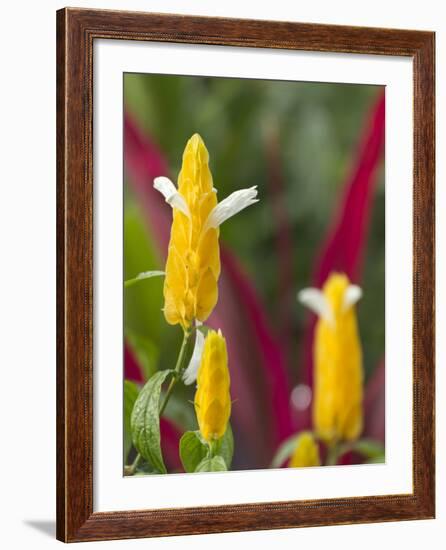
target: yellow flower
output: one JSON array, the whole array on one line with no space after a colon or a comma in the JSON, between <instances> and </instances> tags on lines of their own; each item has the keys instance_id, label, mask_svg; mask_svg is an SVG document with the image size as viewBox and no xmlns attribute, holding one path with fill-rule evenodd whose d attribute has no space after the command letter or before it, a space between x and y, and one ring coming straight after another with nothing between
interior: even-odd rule
<instances>
[{"instance_id":1,"label":"yellow flower","mask_svg":"<svg viewBox=\"0 0 446 550\"><path fill-rule=\"evenodd\" d=\"M200 431L204 439L209 442L221 438L225 433L231 412L230 379L227 355L226 342L220 331L216 332L211 330L207 335L205 341L197 378L197 390L195 396L194 404Z\"/></svg>"},{"instance_id":2,"label":"yellow flower","mask_svg":"<svg viewBox=\"0 0 446 550\"><path fill-rule=\"evenodd\" d=\"M319 448L311 432L303 432L297 437L295 449L288 465L290 467L303 467L320 466L321 464L319 453Z\"/></svg>"},{"instance_id":3,"label":"yellow flower","mask_svg":"<svg viewBox=\"0 0 446 550\"><path fill-rule=\"evenodd\" d=\"M342 440L355 440L360 434L363 427L363 379L362 352L357 323L355 305L362 295L361 289L357 285L352 285L344 274L332 273L325 283L322 291L311 288L299 292L299 300L320 316L316 324L313 348L314 364L313 424L319 437L329 444Z\"/></svg>"},{"instance_id":4,"label":"yellow flower","mask_svg":"<svg viewBox=\"0 0 446 550\"><path fill-rule=\"evenodd\" d=\"M219 239L219 225L244 208L257 201L257 192L255 187L237 191L218 204L217 192L213 185L212 175L209 168L209 154L202 139L198 134L194 134L187 143L183 155L182 167L178 177L178 189L166 176L154 179L154 187L161 192L173 209L173 220L168 251L164 289L164 314L167 322L172 325L179 324L187 331L195 319L203 323L208 317L217 303L218 295L218 280L220 273Z\"/></svg>"}]
</instances>

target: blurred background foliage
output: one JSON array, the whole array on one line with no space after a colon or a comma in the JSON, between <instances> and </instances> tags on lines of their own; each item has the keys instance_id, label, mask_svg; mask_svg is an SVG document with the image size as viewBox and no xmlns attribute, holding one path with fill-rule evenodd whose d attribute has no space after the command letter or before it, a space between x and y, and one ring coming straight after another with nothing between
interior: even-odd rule
<instances>
[{"instance_id":1,"label":"blurred background foliage","mask_svg":"<svg viewBox=\"0 0 446 550\"><path fill-rule=\"evenodd\" d=\"M236 189L258 185L260 202L224 224L221 229L221 240L238 260L259 297L273 335L284 351L284 368L291 389L304 380L301 351L306 313L296 300L297 290L311 285L316 260L328 231L353 165L368 114L382 92L378 86L136 74L124 74L124 100L126 113L160 153L169 171L168 175L175 181L181 165L182 153L187 140L196 131L202 136L210 153L210 165L220 200ZM182 330L167 325L162 314L162 279L152 279L125 290L125 328L127 344L144 380L156 370L173 366L178 350ZM358 311L367 382L384 356L384 241L385 237L384 170L381 162L373 197L370 223L360 284L365 292ZM125 280L149 269L165 269L163 256L126 172L124 220ZM166 415L182 430L195 428L193 408L184 398L193 399L193 392L182 389L166 410ZM255 461L255 455L241 443L237 446L237 425L233 431L236 439L234 467L263 467L269 456ZM128 377L141 382L127 364ZM252 418L253 430L261 429Z\"/></svg>"}]
</instances>

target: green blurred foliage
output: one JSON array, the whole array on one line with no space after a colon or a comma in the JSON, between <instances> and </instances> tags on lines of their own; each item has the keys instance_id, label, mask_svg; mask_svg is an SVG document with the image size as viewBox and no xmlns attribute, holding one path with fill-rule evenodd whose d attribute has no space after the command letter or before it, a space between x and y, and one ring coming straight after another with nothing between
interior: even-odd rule
<instances>
[{"instance_id":1,"label":"green blurred foliage","mask_svg":"<svg viewBox=\"0 0 446 550\"><path fill-rule=\"evenodd\" d=\"M349 174L366 117L380 90L377 86L157 75L126 74L124 80L125 107L163 152L171 169L171 176L175 180L181 165L181 156L187 140L195 132L200 133L210 153L211 168L220 199L240 188L258 185L260 202L222 226L221 237L238 256L262 298L273 327L277 325L279 293L277 247L277 227L273 215L267 149L271 136L278 140L278 160L283 181L284 202L293 240L292 276L294 280L292 314L295 354L288 366L293 384L298 382L301 338L305 311L295 300L296 291L310 284L315 258L339 200L341 190ZM365 295L358 309L366 372L368 376L384 355L384 172L381 168L374 204L362 284ZM180 331L167 326L162 315L162 280L152 279L127 289L125 297L125 323L129 330L160 344L159 368L171 368L179 347ZM127 189L125 204L125 277L129 278L144 270L163 269L134 200Z\"/></svg>"},{"instance_id":2,"label":"green blurred foliage","mask_svg":"<svg viewBox=\"0 0 446 550\"><path fill-rule=\"evenodd\" d=\"M171 368L175 363L182 336L180 329L167 326L162 313L163 301L162 292L164 277L154 277L140 282L132 287L125 289L124 310L124 326L127 340L144 369L146 374L164 368ZM125 196L124 219L124 281L132 278L144 271L161 268L161 260L154 243L143 220L143 215L131 194L127 191Z\"/></svg>"}]
</instances>

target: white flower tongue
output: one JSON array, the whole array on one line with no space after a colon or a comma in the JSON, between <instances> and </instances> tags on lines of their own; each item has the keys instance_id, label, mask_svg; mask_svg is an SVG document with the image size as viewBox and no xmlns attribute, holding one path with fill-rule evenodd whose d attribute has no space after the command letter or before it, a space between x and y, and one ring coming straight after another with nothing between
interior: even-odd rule
<instances>
[{"instance_id":1,"label":"white flower tongue","mask_svg":"<svg viewBox=\"0 0 446 550\"><path fill-rule=\"evenodd\" d=\"M189 218L191 217L189 209L187 204L184 198L177 190L173 182L167 177L162 176L154 179L154 188L160 192L164 196L165 200L172 208L176 208L179 210Z\"/></svg>"},{"instance_id":2,"label":"white flower tongue","mask_svg":"<svg viewBox=\"0 0 446 550\"><path fill-rule=\"evenodd\" d=\"M203 230L204 231L210 228L217 228L225 221L247 207L257 202L257 186L252 186L254 187L239 190L234 192L216 205L210 213L205 223Z\"/></svg>"},{"instance_id":3,"label":"white flower tongue","mask_svg":"<svg viewBox=\"0 0 446 550\"><path fill-rule=\"evenodd\" d=\"M321 290L316 288L309 287L302 290L298 293L297 298L299 301L317 315L329 323L333 323L333 315L332 310L329 303Z\"/></svg>"},{"instance_id":4,"label":"white flower tongue","mask_svg":"<svg viewBox=\"0 0 446 550\"><path fill-rule=\"evenodd\" d=\"M343 303L343 310L346 311L360 300L362 296L362 290L359 286L355 285L349 285L346 290L344 294Z\"/></svg>"},{"instance_id":5,"label":"white flower tongue","mask_svg":"<svg viewBox=\"0 0 446 550\"><path fill-rule=\"evenodd\" d=\"M334 318L331 306L323 293L320 289L310 287L302 290L298 293L297 298L299 301L317 315L326 321L332 324L334 322ZM356 285L349 285L345 291L343 301L342 310L345 312L362 298L362 289Z\"/></svg>"},{"instance_id":6,"label":"white flower tongue","mask_svg":"<svg viewBox=\"0 0 446 550\"><path fill-rule=\"evenodd\" d=\"M217 228L225 221L247 207L257 202L257 185L253 187L236 191L216 205L210 213L203 228L203 232L211 228ZM173 208L178 209L190 219L191 215L185 199L178 191L173 182L167 177L162 176L154 179L154 188L160 192L164 197L166 202ZM212 191L216 192L215 187Z\"/></svg>"},{"instance_id":7,"label":"white flower tongue","mask_svg":"<svg viewBox=\"0 0 446 550\"><path fill-rule=\"evenodd\" d=\"M183 374L183 381L186 385L190 385L197 379L198 371L201 361L204 345L205 338L201 330L196 330L196 333L194 349L188 366ZM200 322L197 322L197 326L199 326Z\"/></svg>"}]
</instances>

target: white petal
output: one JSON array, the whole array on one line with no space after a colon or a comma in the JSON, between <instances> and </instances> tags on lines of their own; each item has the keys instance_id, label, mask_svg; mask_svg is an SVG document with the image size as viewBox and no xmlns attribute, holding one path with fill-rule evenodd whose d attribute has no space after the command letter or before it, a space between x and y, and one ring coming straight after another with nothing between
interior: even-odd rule
<instances>
[{"instance_id":1,"label":"white petal","mask_svg":"<svg viewBox=\"0 0 446 550\"><path fill-rule=\"evenodd\" d=\"M362 296L362 290L359 286L355 285L349 285L345 292L343 300L343 307L344 311L346 311L360 300Z\"/></svg>"},{"instance_id":2,"label":"white petal","mask_svg":"<svg viewBox=\"0 0 446 550\"><path fill-rule=\"evenodd\" d=\"M204 226L203 231L205 231L210 228L216 228L229 218L233 216L245 208L257 202L258 202L257 195L257 186L239 190L234 192L215 206L209 215Z\"/></svg>"},{"instance_id":3,"label":"white petal","mask_svg":"<svg viewBox=\"0 0 446 550\"><path fill-rule=\"evenodd\" d=\"M183 374L183 380L186 385L190 385L196 380L200 364L203 351L205 338L201 330L197 330L196 334L194 350L188 366Z\"/></svg>"},{"instance_id":4,"label":"white petal","mask_svg":"<svg viewBox=\"0 0 446 550\"><path fill-rule=\"evenodd\" d=\"M157 190L165 197L166 201L168 201L170 197L174 195L177 191L175 184L167 177L161 176L161 177L155 177L153 186Z\"/></svg>"},{"instance_id":5,"label":"white petal","mask_svg":"<svg viewBox=\"0 0 446 550\"><path fill-rule=\"evenodd\" d=\"M323 319L328 322L332 324L333 322L333 314L330 305L324 295L322 291L316 288L307 288L300 291L297 296L298 300L316 314Z\"/></svg>"},{"instance_id":6,"label":"white petal","mask_svg":"<svg viewBox=\"0 0 446 550\"><path fill-rule=\"evenodd\" d=\"M154 179L154 188L160 192L165 198L165 201L173 207L171 208L176 208L190 218L190 214L188 206L184 198L177 190L173 182L167 177L162 176Z\"/></svg>"}]
</instances>

